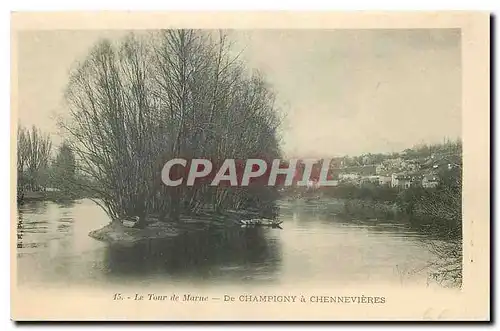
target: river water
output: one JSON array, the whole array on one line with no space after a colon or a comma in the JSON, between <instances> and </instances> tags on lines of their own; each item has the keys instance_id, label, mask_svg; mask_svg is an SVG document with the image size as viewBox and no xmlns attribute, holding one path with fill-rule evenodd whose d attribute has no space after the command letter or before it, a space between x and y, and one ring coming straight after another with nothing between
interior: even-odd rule
<instances>
[{"instance_id":1,"label":"river water","mask_svg":"<svg viewBox=\"0 0 500 331\"><path fill-rule=\"evenodd\" d=\"M341 286L359 283L428 285L428 269L424 267L435 258L428 249L423 236L404 224L376 219L361 221L354 219L344 219L335 213L335 202L282 202L280 216L283 221L283 229L259 228L248 228L211 232L196 232L169 239L152 240L129 247L112 246L89 237L88 233L109 223L109 219L101 209L88 199L62 204L50 202L27 203L18 209L17 242L18 284L33 286L70 285L142 284L226 284L257 283L296 284L308 282L325 282Z\"/></svg>"}]
</instances>

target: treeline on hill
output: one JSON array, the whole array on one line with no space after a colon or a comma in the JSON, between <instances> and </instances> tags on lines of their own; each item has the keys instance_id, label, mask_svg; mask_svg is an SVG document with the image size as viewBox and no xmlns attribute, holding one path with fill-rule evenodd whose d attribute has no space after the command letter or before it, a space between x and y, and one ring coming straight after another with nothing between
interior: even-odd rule
<instances>
[{"instance_id":1,"label":"treeline on hill","mask_svg":"<svg viewBox=\"0 0 500 331\"><path fill-rule=\"evenodd\" d=\"M29 199L30 193L39 193L37 199L50 199L61 200L81 198L88 196L89 192L82 189L84 187L92 187L91 181L76 170L76 162L74 154L67 143L63 143L56 149L54 149L50 136L34 126L30 128L26 128L18 124L17 139L17 183L18 195L28 197Z\"/></svg>"},{"instance_id":2,"label":"treeline on hill","mask_svg":"<svg viewBox=\"0 0 500 331\"><path fill-rule=\"evenodd\" d=\"M388 153L369 153L357 156L345 156L334 159L338 166L342 165L343 167L379 164L389 159L400 158L404 160L419 160L429 158L434 155L447 159L452 162L460 162L457 156L461 157L462 149L462 143L460 139L454 140L447 139L443 143L435 144L422 144L416 145L401 152Z\"/></svg>"},{"instance_id":3,"label":"treeline on hill","mask_svg":"<svg viewBox=\"0 0 500 331\"><path fill-rule=\"evenodd\" d=\"M243 62L231 54L231 48L227 37L222 32L189 30L165 30L157 32L133 33L118 41L100 40L92 49L85 59L72 70L65 95L71 116L60 123L66 131L70 147L78 160L78 169L99 185L91 189L98 203L114 221L127 216L139 216L141 220L156 214L161 220L177 221L181 215L207 209L216 212L232 209L256 208L274 211L274 201L277 195L275 188L262 186L241 188L219 187L205 185L168 187L161 181L161 171L166 161L176 158L208 158L217 163L225 159L280 158L278 130L280 123L273 93L259 72L250 72Z\"/></svg>"}]
</instances>

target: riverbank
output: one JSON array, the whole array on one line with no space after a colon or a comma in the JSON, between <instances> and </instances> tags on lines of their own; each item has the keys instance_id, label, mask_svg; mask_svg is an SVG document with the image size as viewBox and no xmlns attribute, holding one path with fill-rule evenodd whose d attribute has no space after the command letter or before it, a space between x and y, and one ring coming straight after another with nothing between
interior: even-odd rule
<instances>
[{"instance_id":1,"label":"riverbank","mask_svg":"<svg viewBox=\"0 0 500 331\"><path fill-rule=\"evenodd\" d=\"M405 220L409 217L405 213L401 211L395 203L356 199L340 199L343 203L343 208L340 214L346 217L352 217L364 219L371 219L375 218L379 219L396 220Z\"/></svg>"}]
</instances>

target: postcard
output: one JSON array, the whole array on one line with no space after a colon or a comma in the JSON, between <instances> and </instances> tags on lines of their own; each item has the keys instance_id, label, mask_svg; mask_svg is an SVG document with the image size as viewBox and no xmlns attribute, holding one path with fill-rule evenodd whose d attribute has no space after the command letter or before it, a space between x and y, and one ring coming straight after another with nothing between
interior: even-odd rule
<instances>
[{"instance_id":1,"label":"postcard","mask_svg":"<svg viewBox=\"0 0 500 331\"><path fill-rule=\"evenodd\" d=\"M488 321L490 317L490 15L482 12L62 12L55 13L17 12L11 15L12 120L11 169L11 319L19 321Z\"/></svg>"}]
</instances>

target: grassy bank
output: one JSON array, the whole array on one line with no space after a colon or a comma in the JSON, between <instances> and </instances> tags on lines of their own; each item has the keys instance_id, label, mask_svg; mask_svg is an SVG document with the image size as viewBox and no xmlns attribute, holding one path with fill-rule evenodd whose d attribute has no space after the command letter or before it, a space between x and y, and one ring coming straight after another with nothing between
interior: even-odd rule
<instances>
[{"instance_id":1,"label":"grassy bank","mask_svg":"<svg viewBox=\"0 0 500 331\"><path fill-rule=\"evenodd\" d=\"M356 199L343 199L343 209L341 214L345 216L363 219L383 219L392 220L403 219L406 215L399 209L395 203L387 203L375 201Z\"/></svg>"}]
</instances>

